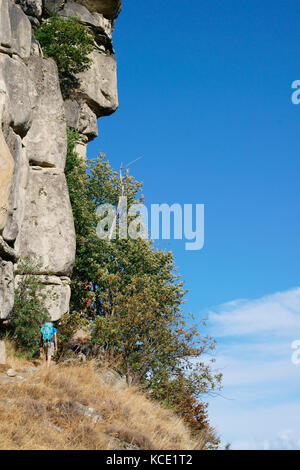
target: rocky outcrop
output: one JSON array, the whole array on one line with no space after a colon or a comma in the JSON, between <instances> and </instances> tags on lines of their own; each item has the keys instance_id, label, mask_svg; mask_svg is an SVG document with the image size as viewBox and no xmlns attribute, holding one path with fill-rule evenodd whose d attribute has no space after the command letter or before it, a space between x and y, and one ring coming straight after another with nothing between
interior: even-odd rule
<instances>
[{"instance_id":1,"label":"rocky outcrop","mask_svg":"<svg viewBox=\"0 0 300 470\"><path fill-rule=\"evenodd\" d=\"M29 20L20 7L16 5L10 0L0 0L0 52L11 54L15 54L23 59L29 58L31 46L31 25Z\"/></svg>"},{"instance_id":2,"label":"rocky outcrop","mask_svg":"<svg viewBox=\"0 0 300 470\"><path fill-rule=\"evenodd\" d=\"M8 209L8 201L10 193L14 170L14 161L6 142L1 127L0 130L0 230L3 230L6 224ZM0 116L2 114L0 110Z\"/></svg>"},{"instance_id":3,"label":"rocky outcrop","mask_svg":"<svg viewBox=\"0 0 300 470\"><path fill-rule=\"evenodd\" d=\"M121 10L122 4L122 0L90 0L90 4L93 5L96 10L107 18L112 20L116 18L120 12Z\"/></svg>"},{"instance_id":4,"label":"rocky outcrop","mask_svg":"<svg viewBox=\"0 0 300 470\"><path fill-rule=\"evenodd\" d=\"M6 364L6 353L5 344L3 340L0 340L0 365Z\"/></svg>"},{"instance_id":5,"label":"rocky outcrop","mask_svg":"<svg viewBox=\"0 0 300 470\"><path fill-rule=\"evenodd\" d=\"M121 7L121 0L72 1L68 0L0 0L0 223L0 320L8 319L14 303L14 291L22 275L18 267L18 259L28 257L39 263L37 275L47 294L49 311L53 320L59 319L61 315L68 312L70 296L70 278L75 258L75 235L73 218L64 171L66 159L67 143L66 124L80 133L79 153L84 157L87 143L98 135L97 118L113 113L118 106L116 62L112 42L112 35L115 19ZM76 16L82 23L88 26L95 39L95 48L91 55L92 67L79 76L79 87L65 103L62 98L56 63L51 59L45 59L34 35L35 28L54 11L64 18Z\"/></svg>"},{"instance_id":6,"label":"rocky outcrop","mask_svg":"<svg viewBox=\"0 0 300 470\"><path fill-rule=\"evenodd\" d=\"M64 169L65 165L67 145L66 124L63 101L60 89L56 65L53 59L44 59L40 57L31 57L28 63L28 67L32 87L30 96L31 102L35 104L32 113L32 124L23 142L31 165L38 165L42 167L52 167Z\"/></svg>"},{"instance_id":7,"label":"rocky outcrop","mask_svg":"<svg viewBox=\"0 0 300 470\"><path fill-rule=\"evenodd\" d=\"M29 173L28 184L26 192L24 215L21 228L15 243L16 251L21 258L28 257L35 260L41 259L41 272L67 276L71 274L74 262L75 254L75 237L72 213L65 176L62 170L35 166L29 168Z\"/></svg>"},{"instance_id":8,"label":"rocky outcrop","mask_svg":"<svg viewBox=\"0 0 300 470\"><path fill-rule=\"evenodd\" d=\"M0 264L0 319L6 319L10 312L13 306L14 300L14 271L12 262L1 261Z\"/></svg>"}]
</instances>

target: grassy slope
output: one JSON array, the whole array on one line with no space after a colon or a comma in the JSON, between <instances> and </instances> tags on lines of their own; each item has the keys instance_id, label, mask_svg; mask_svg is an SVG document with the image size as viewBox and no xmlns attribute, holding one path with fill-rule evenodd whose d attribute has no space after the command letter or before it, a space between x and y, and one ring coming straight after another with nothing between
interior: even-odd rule
<instances>
[{"instance_id":1,"label":"grassy slope","mask_svg":"<svg viewBox=\"0 0 300 470\"><path fill-rule=\"evenodd\" d=\"M49 370L42 366L33 376L23 381L18 380L10 384L0 384L0 449L90 449L107 450L124 448L124 442L132 444L142 449L202 449L205 441L205 436L197 441L193 440L182 420L152 401L133 387L123 388L119 385L107 385L101 380L93 362L91 361L82 365L68 366L54 366ZM77 415L75 406L76 402L89 406L100 412L104 422L94 424L92 419ZM25 365L22 361L11 356L7 361L17 369Z\"/></svg>"}]
</instances>

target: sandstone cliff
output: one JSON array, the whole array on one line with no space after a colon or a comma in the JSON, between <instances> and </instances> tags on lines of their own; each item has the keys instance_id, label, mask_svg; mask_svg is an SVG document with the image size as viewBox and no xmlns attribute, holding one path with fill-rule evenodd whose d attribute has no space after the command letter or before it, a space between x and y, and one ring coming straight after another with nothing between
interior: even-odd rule
<instances>
[{"instance_id":1,"label":"sandstone cliff","mask_svg":"<svg viewBox=\"0 0 300 470\"><path fill-rule=\"evenodd\" d=\"M85 156L87 143L98 135L97 118L113 113L118 108L116 61L113 53L112 34L115 20L121 8L121 0L91 0L88 4L92 9L70 0L0 0L0 217L0 322L8 318L14 304L14 287L21 272L17 272L18 258L26 257L41 261L40 279L55 295L55 299L48 303L52 319L56 320L69 309L70 291L70 279L75 257L75 235L72 213L64 171L67 145L66 124L80 132L79 154ZM57 13L63 17L75 16L92 31L95 41L95 48L91 55L93 60L91 68L80 75L80 85L71 99L64 101L61 93L56 63L51 59L45 59L34 34L36 28L49 13Z\"/></svg>"}]
</instances>

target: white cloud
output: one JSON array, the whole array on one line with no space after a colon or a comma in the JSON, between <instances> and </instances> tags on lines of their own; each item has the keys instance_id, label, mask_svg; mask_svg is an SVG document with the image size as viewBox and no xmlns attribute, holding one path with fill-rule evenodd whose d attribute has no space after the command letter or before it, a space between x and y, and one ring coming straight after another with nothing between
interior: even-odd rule
<instances>
[{"instance_id":1,"label":"white cloud","mask_svg":"<svg viewBox=\"0 0 300 470\"><path fill-rule=\"evenodd\" d=\"M211 399L210 413L213 423L221 435L223 443L231 442L234 449L300 449L300 424L299 420L300 398L300 363L297 367L291 360L293 350L291 346L293 341L300 338L300 287L283 292L279 292L254 300L236 300L209 310L209 323L212 335L218 339L216 366L222 371L224 376L222 393L227 399L219 397Z\"/></svg>"},{"instance_id":2,"label":"white cloud","mask_svg":"<svg viewBox=\"0 0 300 470\"><path fill-rule=\"evenodd\" d=\"M225 336L244 335L274 332L281 335L288 334L292 331L298 331L300 336L300 288L296 288L285 292L280 292L254 300L249 300L239 299L235 301L226 303L208 311L210 321L214 324L214 328L218 336Z\"/></svg>"}]
</instances>

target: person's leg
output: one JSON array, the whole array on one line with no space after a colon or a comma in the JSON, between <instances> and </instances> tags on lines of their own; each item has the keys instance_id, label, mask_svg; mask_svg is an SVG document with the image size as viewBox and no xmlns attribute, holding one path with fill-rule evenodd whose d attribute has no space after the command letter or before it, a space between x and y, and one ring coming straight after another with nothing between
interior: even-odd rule
<instances>
[{"instance_id":1,"label":"person's leg","mask_svg":"<svg viewBox=\"0 0 300 470\"><path fill-rule=\"evenodd\" d=\"M48 350L47 363L47 367L48 369L51 365L51 359L50 348Z\"/></svg>"},{"instance_id":2,"label":"person's leg","mask_svg":"<svg viewBox=\"0 0 300 470\"><path fill-rule=\"evenodd\" d=\"M47 344L47 350L46 348L47 354L46 352L47 362L47 367L48 369L51 365L51 361L52 357L54 354L54 344L52 342Z\"/></svg>"}]
</instances>

